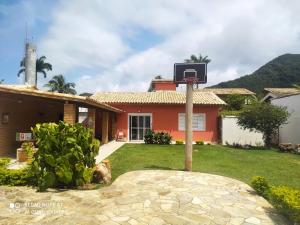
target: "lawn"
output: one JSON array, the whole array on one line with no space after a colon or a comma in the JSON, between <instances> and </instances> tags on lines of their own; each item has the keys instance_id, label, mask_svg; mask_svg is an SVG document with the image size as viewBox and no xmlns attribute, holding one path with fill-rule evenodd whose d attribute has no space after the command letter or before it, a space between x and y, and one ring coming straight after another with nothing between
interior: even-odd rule
<instances>
[{"instance_id":1,"label":"lawn","mask_svg":"<svg viewBox=\"0 0 300 225\"><path fill-rule=\"evenodd\" d=\"M218 145L207 145L203 146L194 146L193 157L193 171L202 172L226 176L237 179L249 184L252 176L258 175L263 176L273 185L284 185L300 189L300 155L285 153L280 153L274 150L240 150ZM153 169L184 170L184 145L156 145L134 144L126 144L109 157L112 167L112 175L114 180L120 175L129 171Z\"/></svg>"}]
</instances>

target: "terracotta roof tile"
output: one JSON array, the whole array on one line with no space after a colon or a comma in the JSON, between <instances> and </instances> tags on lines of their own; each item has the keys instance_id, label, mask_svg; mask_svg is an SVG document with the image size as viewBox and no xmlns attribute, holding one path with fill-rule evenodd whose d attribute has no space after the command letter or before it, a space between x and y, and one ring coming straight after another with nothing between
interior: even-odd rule
<instances>
[{"instance_id":1,"label":"terracotta roof tile","mask_svg":"<svg viewBox=\"0 0 300 225\"><path fill-rule=\"evenodd\" d=\"M51 99L55 99L69 101L79 102L94 106L100 108L108 110L117 112L121 112L121 110L106 104L98 101L89 97L67 94L52 92L44 91L36 89L35 87L23 85L2 85L1 83L0 88L0 92L18 94L31 96L40 97Z\"/></svg>"},{"instance_id":2,"label":"terracotta roof tile","mask_svg":"<svg viewBox=\"0 0 300 225\"><path fill-rule=\"evenodd\" d=\"M235 94L244 95L255 95L255 93L247 89L243 88L204 88L202 89L198 89L195 91L202 92L212 92L217 95L231 95Z\"/></svg>"},{"instance_id":3,"label":"terracotta roof tile","mask_svg":"<svg viewBox=\"0 0 300 225\"><path fill-rule=\"evenodd\" d=\"M91 96L92 99L96 99L100 102L107 103L129 103L150 104L154 103L159 104L185 104L186 100L185 97L185 93L181 92L173 91L157 91L155 92L99 92ZM194 92L194 99L193 97L194 104L211 105L224 105L227 104L213 93L209 92Z\"/></svg>"},{"instance_id":4,"label":"terracotta roof tile","mask_svg":"<svg viewBox=\"0 0 300 225\"><path fill-rule=\"evenodd\" d=\"M279 95L292 94L300 93L300 90L296 88L264 88L265 91L271 93Z\"/></svg>"}]
</instances>

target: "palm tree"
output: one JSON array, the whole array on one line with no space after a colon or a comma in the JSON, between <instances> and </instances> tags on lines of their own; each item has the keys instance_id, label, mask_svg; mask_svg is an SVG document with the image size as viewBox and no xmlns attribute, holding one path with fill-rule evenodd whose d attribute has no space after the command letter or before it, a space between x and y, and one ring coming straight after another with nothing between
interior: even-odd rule
<instances>
[{"instance_id":1,"label":"palm tree","mask_svg":"<svg viewBox=\"0 0 300 225\"><path fill-rule=\"evenodd\" d=\"M185 59L185 62L188 63L205 63L207 64L211 62L211 59L208 58L208 56L202 57L201 53L199 56L199 57L198 59L196 55L192 55L191 54L190 59Z\"/></svg>"},{"instance_id":2,"label":"palm tree","mask_svg":"<svg viewBox=\"0 0 300 225\"><path fill-rule=\"evenodd\" d=\"M49 63L45 62L46 58L45 56L42 56L36 60L36 76L37 78L37 73L42 73L44 76L45 79L47 75L46 71L52 71L52 65ZM18 77L19 77L21 73L25 72L25 58L22 58L24 59L20 62L20 66L21 68L18 73Z\"/></svg>"},{"instance_id":3,"label":"palm tree","mask_svg":"<svg viewBox=\"0 0 300 225\"><path fill-rule=\"evenodd\" d=\"M64 76L60 74L61 75L56 75L46 84L44 86L49 88L48 92L49 91L51 92L55 92L62 93L71 94L75 95L77 93L75 89L76 84L74 83L66 83Z\"/></svg>"}]
</instances>

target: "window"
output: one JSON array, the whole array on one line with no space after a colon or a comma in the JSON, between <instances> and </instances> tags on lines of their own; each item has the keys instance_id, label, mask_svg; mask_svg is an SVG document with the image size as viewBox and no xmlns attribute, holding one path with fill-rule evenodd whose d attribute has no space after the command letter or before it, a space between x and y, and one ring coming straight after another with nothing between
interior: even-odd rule
<instances>
[{"instance_id":1,"label":"window","mask_svg":"<svg viewBox=\"0 0 300 225\"><path fill-rule=\"evenodd\" d=\"M205 131L206 127L206 121L205 114L203 113L196 113L198 114L193 114L193 118L192 125L193 131ZM185 113L179 113L178 120L178 128L180 131L184 131L185 129Z\"/></svg>"}]
</instances>

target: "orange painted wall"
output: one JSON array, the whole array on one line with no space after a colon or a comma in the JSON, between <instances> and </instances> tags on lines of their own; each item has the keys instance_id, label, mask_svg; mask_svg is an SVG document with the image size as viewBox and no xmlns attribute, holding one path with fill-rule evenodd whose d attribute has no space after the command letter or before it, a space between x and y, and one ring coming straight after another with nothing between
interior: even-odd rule
<instances>
[{"instance_id":1,"label":"orange painted wall","mask_svg":"<svg viewBox=\"0 0 300 225\"><path fill-rule=\"evenodd\" d=\"M156 90L169 90L176 91L176 84L175 84L172 82L156 82L158 83L153 83L155 91Z\"/></svg>"},{"instance_id":2,"label":"orange painted wall","mask_svg":"<svg viewBox=\"0 0 300 225\"><path fill-rule=\"evenodd\" d=\"M126 133L126 139L128 136L128 113L152 113L152 129L155 131L165 131L171 133L173 140L185 140L185 135L184 131L178 131L178 113L185 113L185 105L170 105L148 104L111 104L111 105L125 111L117 114L117 131L122 130ZM193 141L202 140L212 142L216 142L218 139L218 114L219 106L200 106L194 105L194 113L206 113L206 131L193 131Z\"/></svg>"}]
</instances>

